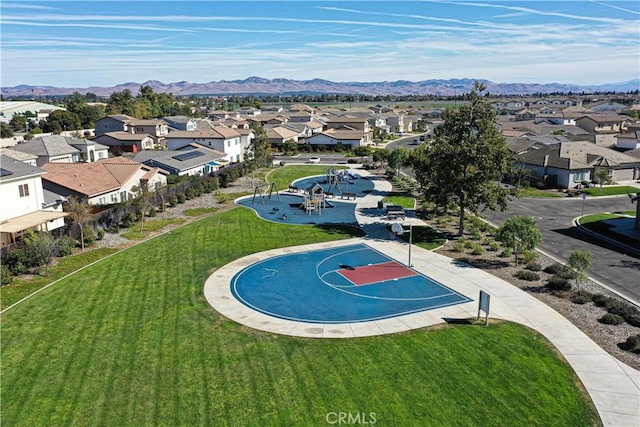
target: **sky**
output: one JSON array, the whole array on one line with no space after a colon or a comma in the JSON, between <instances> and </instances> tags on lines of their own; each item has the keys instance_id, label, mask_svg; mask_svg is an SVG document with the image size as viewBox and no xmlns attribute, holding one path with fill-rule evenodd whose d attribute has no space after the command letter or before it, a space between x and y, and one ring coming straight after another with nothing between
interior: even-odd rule
<instances>
[{"instance_id":1,"label":"sky","mask_svg":"<svg viewBox=\"0 0 640 427\"><path fill-rule=\"evenodd\" d=\"M3 0L0 4L0 86L8 87L24 84L79 88L156 80L166 83L185 81L200 83L223 80L240 80L252 76L306 80L317 78L340 82L362 82L464 78L485 79L498 83L568 83L591 85L626 81L640 78L640 1L557 1L539 0L517 1L485 0L477 1L229 1L55 1Z\"/></svg>"}]
</instances>

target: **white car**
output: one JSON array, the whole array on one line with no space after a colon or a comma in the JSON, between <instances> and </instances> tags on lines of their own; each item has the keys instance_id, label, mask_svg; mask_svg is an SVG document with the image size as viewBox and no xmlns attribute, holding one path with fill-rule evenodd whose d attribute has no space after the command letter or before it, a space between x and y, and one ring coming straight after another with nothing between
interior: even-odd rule
<instances>
[{"instance_id":1,"label":"white car","mask_svg":"<svg viewBox=\"0 0 640 427\"><path fill-rule=\"evenodd\" d=\"M309 158L309 163L314 164L319 164L320 162L320 157L314 156Z\"/></svg>"}]
</instances>

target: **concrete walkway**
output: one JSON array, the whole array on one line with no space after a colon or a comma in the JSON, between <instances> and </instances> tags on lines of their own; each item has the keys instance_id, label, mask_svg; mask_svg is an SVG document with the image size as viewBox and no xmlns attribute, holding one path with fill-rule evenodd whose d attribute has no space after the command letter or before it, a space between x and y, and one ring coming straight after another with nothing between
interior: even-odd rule
<instances>
[{"instance_id":1,"label":"concrete walkway","mask_svg":"<svg viewBox=\"0 0 640 427\"><path fill-rule=\"evenodd\" d=\"M230 284L233 277L239 270L260 260L278 255L360 243L364 243L402 263L408 263L408 245L392 237L385 227L393 221L385 220L383 211L374 209L384 193L392 189L387 181L376 181L376 191L358 201L356 217L368 236L364 238L271 250L239 259L218 270L206 280L204 292L207 300L213 308L230 319L252 328L285 335L314 338L351 338L395 333L444 323L448 319L463 319L476 317L478 308L477 298L481 289L491 296L490 317L519 323L537 331L551 341L572 367L588 392L605 426L640 426L640 372L619 361L603 350L579 329L555 311L524 291L488 273L438 254L413 246L411 263L415 270L475 300L468 303L375 321L341 324L324 324L296 322L271 317L255 311L237 301L231 293ZM417 218L407 218L402 225L422 223Z\"/></svg>"}]
</instances>

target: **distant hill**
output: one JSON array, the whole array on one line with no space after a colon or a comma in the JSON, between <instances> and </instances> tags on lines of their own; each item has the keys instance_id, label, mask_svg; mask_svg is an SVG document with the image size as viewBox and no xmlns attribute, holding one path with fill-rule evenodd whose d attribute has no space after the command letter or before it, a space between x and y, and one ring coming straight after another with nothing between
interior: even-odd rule
<instances>
[{"instance_id":1,"label":"distant hill","mask_svg":"<svg viewBox=\"0 0 640 427\"><path fill-rule=\"evenodd\" d=\"M138 93L141 86L151 86L156 93L170 93L176 96L199 95L260 95L317 94L329 93L375 95L433 95L446 96L470 92L475 79L438 79L413 82L404 80L375 82L335 82L319 79L306 80L276 79L267 79L259 77L250 77L243 80L224 80L205 83L195 83L184 81L168 83L152 80L141 83L130 82L111 87L96 86L81 88L66 88L47 86L37 86L21 85L13 87L2 87L0 91L4 97L25 96L44 96L65 95L77 92L82 94L93 93L101 97L107 97L112 93L129 89L134 95ZM498 95L525 95L537 93L571 92L576 93L611 92L627 92L640 90L640 79L596 86L583 86L571 84L549 83L542 84L532 83L498 83L478 79L485 84L490 93Z\"/></svg>"}]
</instances>

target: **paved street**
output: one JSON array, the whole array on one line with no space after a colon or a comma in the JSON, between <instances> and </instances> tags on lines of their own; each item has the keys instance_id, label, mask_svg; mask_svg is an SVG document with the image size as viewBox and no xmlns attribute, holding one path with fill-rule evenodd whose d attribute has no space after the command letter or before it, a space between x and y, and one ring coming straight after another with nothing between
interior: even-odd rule
<instances>
[{"instance_id":1,"label":"paved street","mask_svg":"<svg viewBox=\"0 0 640 427\"><path fill-rule=\"evenodd\" d=\"M533 215L543 235L543 241L538 248L558 258L566 261L573 250L582 249L590 251L593 255L594 266L589 275L600 282L637 303L640 302L640 257L624 250L610 243L599 241L572 226L572 219L581 215L584 202L584 213L613 212L636 209L627 196L600 198L588 198L584 201L580 198L544 199L530 198L511 201L508 212L498 212L484 211L483 216L498 226L506 219L516 215Z\"/></svg>"}]
</instances>

